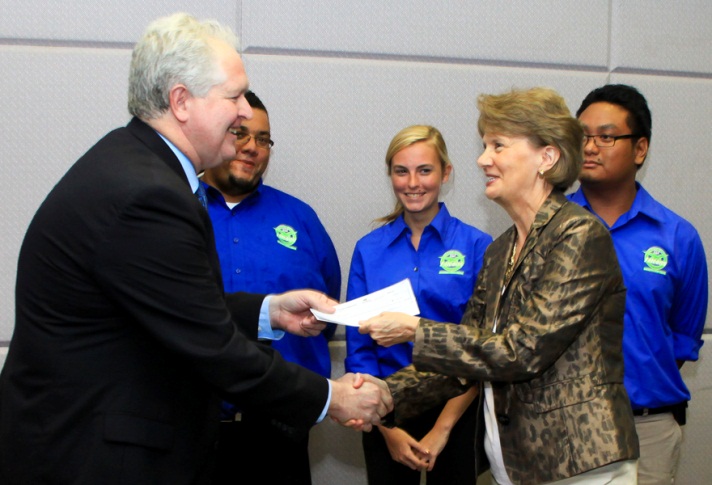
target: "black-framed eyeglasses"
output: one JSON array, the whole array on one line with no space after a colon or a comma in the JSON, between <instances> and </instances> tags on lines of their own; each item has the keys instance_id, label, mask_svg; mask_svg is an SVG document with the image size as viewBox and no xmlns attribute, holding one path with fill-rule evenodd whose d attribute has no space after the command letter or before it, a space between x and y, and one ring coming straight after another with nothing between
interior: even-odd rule
<instances>
[{"instance_id":1,"label":"black-framed eyeglasses","mask_svg":"<svg viewBox=\"0 0 712 485\"><path fill-rule=\"evenodd\" d=\"M252 134L248 131L244 130L239 130L232 132L236 135L237 143L241 145L244 145L248 143L251 137L255 139L255 144L259 147L267 149L272 147L274 145L274 141L271 139L269 135L263 134Z\"/></svg>"},{"instance_id":2,"label":"black-framed eyeglasses","mask_svg":"<svg viewBox=\"0 0 712 485\"><path fill-rule=\"evenodd\" d=\"M613 147L618 139L627 139L636 138L640 136L635 134L615 135L609 135L605 134L601 135L587 135L585 133L582 142L585 147L591 138L594 140L594 144L598 147Z\"/></svg>"}]
</instances>

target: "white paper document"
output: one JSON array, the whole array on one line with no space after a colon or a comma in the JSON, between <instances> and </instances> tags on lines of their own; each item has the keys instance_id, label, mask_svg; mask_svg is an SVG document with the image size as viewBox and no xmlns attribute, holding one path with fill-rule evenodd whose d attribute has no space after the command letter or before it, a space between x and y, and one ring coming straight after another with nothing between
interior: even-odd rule
<instances>
[{"instance_id":1,"label":"white paper document","mask_svg":"<svg viewBox=\"0 0 712 485\"><path fill-rule=\"evenodd\" d=\"M364 296L335 306L335 313L330 314L311 309L318 320L350 326L359 327L359 321L366 320L383 312L400 312L412 315L418 315L420 311L409 279L407 278L400 282L383 289Z\"/></svg>"}]
</instances>

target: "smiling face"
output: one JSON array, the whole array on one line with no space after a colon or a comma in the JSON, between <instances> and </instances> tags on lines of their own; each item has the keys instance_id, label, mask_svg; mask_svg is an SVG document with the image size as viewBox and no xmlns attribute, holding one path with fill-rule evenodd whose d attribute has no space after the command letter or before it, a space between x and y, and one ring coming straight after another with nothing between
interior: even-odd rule
<instances>
[{"instance_id":1,"label":"smiling face","mask_svg":"<svg viewBox=\"0 0 712 485\"><path fill-rule=\"evenodd\" d=\"M544 164L547 147L538 148L533 145L527 137L513 137L497 134L485 133L483 137L484 150L477 162L479 167L483 169L486 179L485 195L490 199L504 206L513 206L521 203L525 204L534 197L538 197L542 187L542 180L538 172L541 168L545 170L549 167Z\"/></svg>"},{"instance_id":2,"label":"smiling face","mask_svg":"<svg viewBox=\"0 0 712 485\"><path fill-rule=\"evenodd\" d=\"M239 127L242 121L252 117L252 110L244 96L248 86L248 80L240 57L233 47L219 40L212 40L217 67L224 73L225 80L211 88L205 97L198 97L188 94L185 103L185 118L182 129L193 150L190 157L198 172L216 166L235 157L235 135L230 131Z\"/></svg>"},{"instance_id":3,"label":"smiling face","mask_svg":"<svg viewBox=\"0 0 712 485\"><path fill-rule=\"evenodd\" d=\"M404 207L404 217L407 223L414 217L431 221L439 211L438 201L441 185L448 180L452 168L449 164L443 172L442 163L434 147L425 142L417 142L402 149L393 156L391 164L390 175L393 189L396 196Z\"/></svg>"},{"instance_id":4,"label":"smiling face","mask_svg":"<svg viewBox=\"0 0 712 485\"><path fill-rule=\"evenodd\" d=\"M633 183L639 168L646 158L648 143L646 138L636 139L617 139L613 147L600 147L596 146L593 139L587 139L584 146L584 163L579 177L582 185L607 184L616 185ZM585 135L610 135L614 136L631 134L631 129L627 121L629 114L627 110L618 105L605 102L597 102L590 105L580 114L579 119L583 126Z\"/></svg>"},{"instance_id":5,"label":"smiling face","mask_svg":"<svg viewBox=\"0 0 712 485\"><path fill-rule=\"evenodd\" d=\"M250 133L249 140L243 144L236 143L237 154L233 159L206 171L203 177L205 182L218 189L228 202L240 202L256 188L269 163L270 148L257 146L255 142L255 136L270 136L270 125L267 113L261 109L254 109L252 119L242 121L241 125L242 129Z\"/></svg>"}]
</instances>

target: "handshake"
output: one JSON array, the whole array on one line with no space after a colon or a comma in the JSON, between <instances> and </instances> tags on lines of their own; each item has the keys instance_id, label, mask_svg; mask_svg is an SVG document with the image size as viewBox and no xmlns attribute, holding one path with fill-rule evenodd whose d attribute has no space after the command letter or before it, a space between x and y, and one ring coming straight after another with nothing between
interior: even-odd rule
<instances>
[{"instance_id":1,"label":"handshake","mask_svg":"<svg viewBox=\"0 0 712 485\"><path fill-rule=\"evenodd\" d=\"M383 417L393 410L393 399L386 383L382 380L367 374L358 374L348 373L338 379L331 379L331 399L327 413L334 420L345 426L361 431L370 431L373 425L378 425ZM314 308L327 313L332 313L337 302L322 293L311 290L294 290L283 294L272 295L269 304L269 315L272 328L289 332L293 334L306 337L318 335L326 326L325 322L317 321L309 309Z\"/></svg>"},{"instance_id":2,"label":"handshake","mask_svg":"<svg viewBox=\"0 0 712 485\"><path fill-rule=\"evenodd\" d=\"M338 379L331 379L332 393L328 411L329 416L335 421L345 426L350 427L358 431L370 431L374 425L380 424L383 417L393 410L393 400L387 384L382 380L367 374L359 374L348 373Z\"/></svg>"}]
</instances>

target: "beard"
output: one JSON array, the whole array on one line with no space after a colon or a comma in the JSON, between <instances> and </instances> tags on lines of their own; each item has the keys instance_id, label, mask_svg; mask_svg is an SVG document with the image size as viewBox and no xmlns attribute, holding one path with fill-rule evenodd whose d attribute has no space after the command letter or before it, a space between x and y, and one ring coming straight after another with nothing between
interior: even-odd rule
<instances>
[{"instance_id":1,"label":"beard","mask_svg":"<svg viewBox=\"0 0 712 485\"><path fill-rule=\"evenodd\" d=\"M256 189L259 184L260 176L252 177L248 179L239 178L234 176L235 175L230 174L228 178L229 188L230 188L229 193L235 196L239 196L251 193Z\"/></svg>"}]
</instances>

